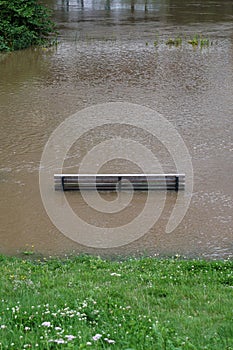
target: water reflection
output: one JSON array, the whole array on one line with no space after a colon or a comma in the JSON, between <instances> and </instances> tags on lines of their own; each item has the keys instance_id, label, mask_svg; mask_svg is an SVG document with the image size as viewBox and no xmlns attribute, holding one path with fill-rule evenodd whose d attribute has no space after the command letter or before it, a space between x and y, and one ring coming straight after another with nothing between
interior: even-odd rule
<instances>
[{"instance_id":1,"label":"water reflection","mask_svg":"<svg viewBox=\"0 0 233 350\"><path fill-rule=\"evenodd\" d=\"M198 2L193 0L182 0L178 2L177 0L121 0L60 0L54 1L44 0L45 3L55 9L71 12L77 11L80 12L86 11L87 14L90 11L118 11L129 10L132 14L141 15L141 12L148 13L155 13L157 12L160 18L165 16L167 21L171 20L179 24L210 21L218 22L219 21L229 21L232 17L233 6L232 1L228 0L217 1L213 0L205 1L207 0L199 0Z\"/></svg>"}]
</instances>

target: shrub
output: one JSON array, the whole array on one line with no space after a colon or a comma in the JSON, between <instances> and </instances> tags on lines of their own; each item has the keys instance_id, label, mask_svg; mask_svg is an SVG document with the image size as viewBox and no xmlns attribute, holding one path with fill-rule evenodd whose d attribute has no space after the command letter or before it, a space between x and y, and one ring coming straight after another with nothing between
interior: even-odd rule
<instances>
[{"instance_id":1,"label":"shrub","mask_svg":"<svg viewBox=\"0 0 233 350\"><path fill-rule=\"evenodd\" d=\"M39 4L37 0L0 0L0 51L9 51L23 49L33 45L39 45L48 42L48 36L54 32L54 24L50 18L50 11L43 5Z\"/></svg>"}]
</instances>

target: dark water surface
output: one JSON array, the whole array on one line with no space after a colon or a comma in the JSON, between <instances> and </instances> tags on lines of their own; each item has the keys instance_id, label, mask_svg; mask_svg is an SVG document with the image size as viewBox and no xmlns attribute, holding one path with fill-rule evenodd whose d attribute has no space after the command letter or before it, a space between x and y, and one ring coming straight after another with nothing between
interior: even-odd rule
<instances>
[{"instance_id":1,"label":"dark water surface","mask_svg":"<svg viewBox=\"0 0 233 350\"><path fill-rule=\"evenodd\" d=\"M188 0L146 1L56 1L45 1L52 9L59 28L59 46L47 49L40 48L25 50L0 56L0 135L1 139L0 160L0 183L1 253L13 254L32 249L43 254L62 254L74 251L94 253L105 255L159 254L163 255L178 254L189 256L213 258L233 257L233 35L233 1L194 1ZM84 108L96 104L116 101L129 102L147 106L159 112L175 126L185 142L191 155L194 169L194 191L189 209L181 224L170 234L165 234L165 228L171 208L175 201L175 194L168 193L165 209L159 220L147 234L132 243L116 249L94 249L79 245L61 234L50 221L41 201L38 178L40 160L44 146L53 130L70 115ZM108 227L129 221L141 211L145 198L145 193L136 193L129 210L113 218L108 214L98 214L87 208L78 193L68 193L67 198L73 209L92 224ZM90 146L113 135L115 131L107 127L82 137L81 143L67 154L64 171L72 172ZM168 153L155 143L152 149L159 149L159 157L166 171L174 171L174 164ZM107 164L105 168L106 172L120 171L125 172L138 171L124 161ZM193 47L187 41L199 33L213 43L209 47ZM165 45L166 41L177 36L183 37L182 45L177 47ZM107 193L104 198L111 200L115 198L115 194ZM131 137L130 132L125 131L126 136Z\"/></svg>"}]
</instances>

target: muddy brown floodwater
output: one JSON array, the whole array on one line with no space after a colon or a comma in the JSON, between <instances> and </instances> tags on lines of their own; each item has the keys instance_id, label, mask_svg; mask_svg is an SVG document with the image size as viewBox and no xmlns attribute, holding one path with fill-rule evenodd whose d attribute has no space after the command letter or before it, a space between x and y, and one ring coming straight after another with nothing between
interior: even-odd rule
<instances>
[{"instance_id":1,"label":"muddy brown floodwater","mask_svg":"<svg viewBox=\"0 0 233 350\"><path fill-rule=\"evenodd\" d=\"M18 254L28 249L46 255L62 255L73 252L81 252L99 254L104 256L153 254L168 255L178 254L191 257L226 258L233 256L233 41L233 6L231 0L205 1L182 0L152 1L114 1L54 1L45 1L52 8L60 33L58 46L48 49L36 48L0 55L0 135L1 139L0 162L0 252L6 254ZM142 237L131 243L118 248L96 249L78 244L65 236L52 224L42 204L39 187L39 169L42 152L49 137L56 127L70 115L92 105L117 101L136 103L156 110L174 125L185 142L192 157L194 173L194 189L189 209L180 225L171 233L165 233L165 228L171 209L175 202L176 193L168 193L165 208L158 222ZM135 195L129 208L119 216L97 212L87 207L79 194L71 191L65 195L74 211L92 225L110 227L132 220L142 210L146 194L140 192ZM73 172L86 152L94 145L115 135L116 130L106 127L83 135L79 143L70 150L64 165L64 172ZM149 137L143 137L145 145L155 150L166 172L174 172L174 162L164 149ZM121 171L125 172L138 171L133 165L122 160L110 162L102 169L107 172ZM194 47L186 42L196 34L202 34L203 38L208 38L212 44L206 47ZM166 46L165 41L178 36L183 37L182 46ZM125 137L140 139L140 135L127 133L127 127L124 131ZM110 201L115 199L115 193L105 193L104 198ZM57 195L51 189L51 196Z\"/></svg>"}]
</instances>

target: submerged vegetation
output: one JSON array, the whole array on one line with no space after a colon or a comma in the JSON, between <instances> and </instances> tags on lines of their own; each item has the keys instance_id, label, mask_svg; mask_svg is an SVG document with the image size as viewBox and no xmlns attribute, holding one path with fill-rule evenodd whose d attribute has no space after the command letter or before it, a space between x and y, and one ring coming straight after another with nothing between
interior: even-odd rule
<instances>
[{"instance_id":1,"label":"submerged vegetation","mask_svg":"<svg viewBox=\"0 0 233 350\"><path fill-rule=\"evenodd\" d=\"M199 48L208 47L214 44L213 43L209 38L204 37L200 34L196 34L191 37L188 38L186 35L182 36L180 35L172 38L172 37L169 38L164 41L159 41L159 39L158 38L155 42L154 40L154 45L156 48L159 44L164 44L171 47L173 46L177 47L181 47L184 44L190 44L194 47L201 47ZM150 43L146 42L146 46L150 45L148 44Z\"/></svg>"},{"instance_id":2,"label":"submerged vegetation","mask_svg":"<svg viewBox=\"0 0 233 350\"><path fill-rule=\"evenodd\" d=\"M182 39L181 37L177 37L174 39L169 38L166 42L166 45L171 45L178 46L182 45Z\"/></svg>"},{"instance_id":3,"label":"submerged vegetation","mask_svg":"<svg viewBox=\"0 0 233 350\"><path fill-rule=\"evenodd\" d=\"M40 45L48 44L48 38L50 34L54 33L54 24L50 18L50 11L43 5L39 4L37 0L0 0L0 51L12 51L26 48L33 45Z\"/></svg>"},{"instance_id":4,"label":"submerged vegetation","mask_svg":"<svg viewBox=\"0 0 233 350\"><path fill-rule=\"evenodd\" d=\"M0 349L94 349L145 350L233 350L232 306L233 286L233 261L200 261L182 260L178 258L164 259L147 258L122 261L109 261L94 257L82 256L64 259L40 259L30 260L25 254L25 259L0 257Z\"/></svg>"},{"instance_id":5,"label":"submerged vegetation","mask_svg":"<svg viewBox=\"0 0 233 350\"><path fill-rule=\"evenodd\" d=\"M204 38L200 35L195 35L192 39L188 40L188 43L192 45L193 46L197 46L199 45L201 47L205 46L207 47L211 45L212 45L212 43L208 38Z\"/></svg>"},{"instance_id":6,"label":"submerged vegetation","mask_svg":"<svg viewBox=\"0 0 233 350\"><path fill-rule=\"evenodd\" d=\"M186 34L182 35L181 34L173 37L167 37L169 38L162 37L157 34L153 42L147 41L145 43L146 47L151 47L152 44L156 48L158 48L165 45L169 47L176 47L178 48L184 46L189 47L191 44L193 48L208 48L218 41L213 41L206 37L201 34L187 35ZM80 42L94 43L96 42L96 38L88 33L84 35L77 32L75 32L74 42L76 43ZM106 43L107 42L117 42L118 38L114 35L108 36L109 35L104 35L97 39L98 41Z\"/></svg>"}]
</instances>

